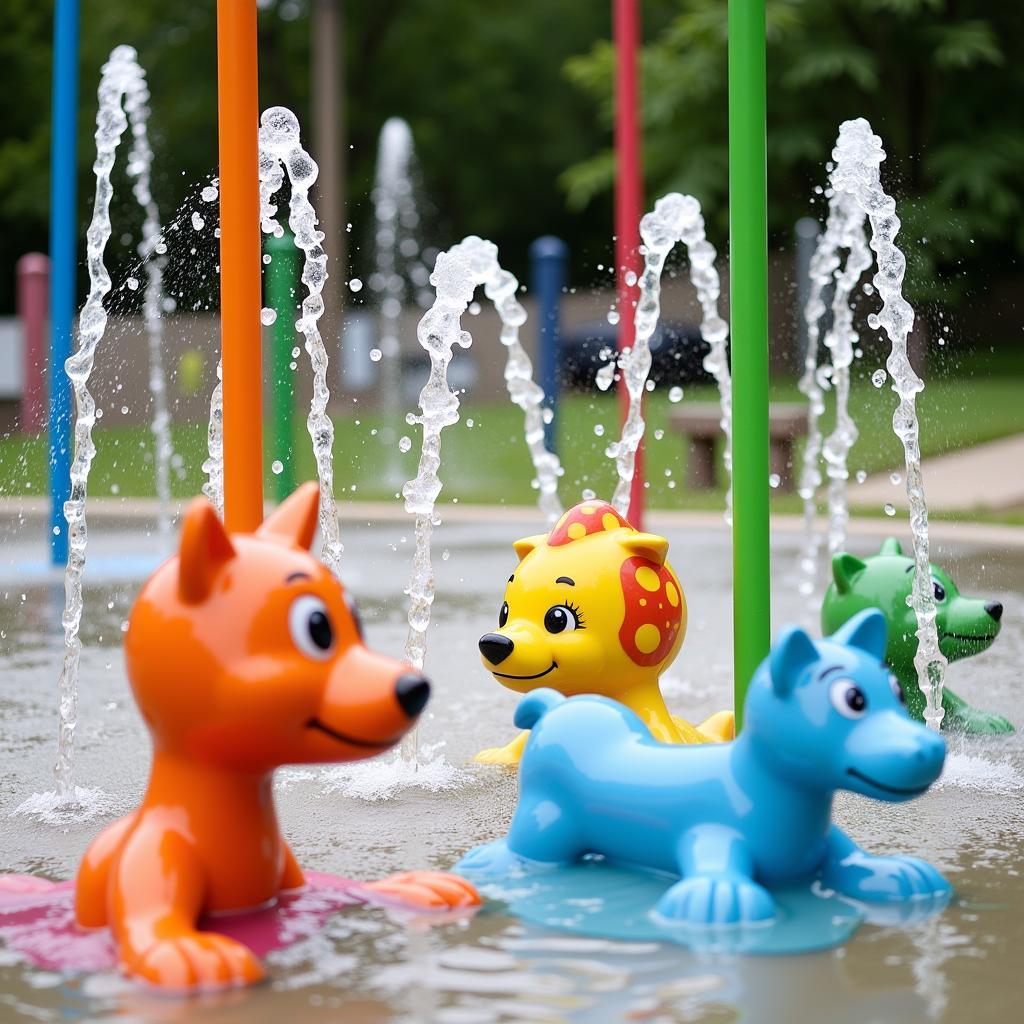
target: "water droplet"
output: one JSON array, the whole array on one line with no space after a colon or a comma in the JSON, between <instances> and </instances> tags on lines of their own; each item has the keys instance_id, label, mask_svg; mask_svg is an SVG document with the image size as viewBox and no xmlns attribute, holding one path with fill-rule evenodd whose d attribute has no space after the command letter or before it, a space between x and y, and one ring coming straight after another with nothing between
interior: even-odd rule
<instances>
[{"instance_id":1,"label":"water droplet","mask_svg":"<svg viewBox=\"0 0 1024 1024\"><path fill-rule=\"evenodd\" d=\"M653 431L653 435L655 440L661 440L664 436L664 429L659 428Z\"/></svg>"},{"instance_id":2,"label":"water droplet","mask_svg":"<svg viewBox=\"0 0 1024 1024\"><path fill-rule=\"evenodd\" d=\"M594 425L593 430L594 434L599 437L603 436L605 432L605 426L599 423Z\"/></svg>"},{"instance_id":3,"label":"water droplet","mask_svg":"<svg viewBox=\"0 0 1024 1024\"><path fill-rule=\"evenodd\" d=\"M674 386L669 391L669 395L668 395L670 402L677 403L683 399L683 389L678 386Z\"/></svg>"},{"instance_id":4,"label":"water droplet","mask_svg":"<svg viewBox=\"0 0 1024 1024\"><path fill-rule=\"evenodd\" d=\"M467 428L472 429L475 424L474 418L467 418L466 423Z\"/></svg>"},{"instance_id":5,"label":"water droplet","mask_svg":"<svg viewBox=\"0 0 1024 1024\"><path fill-rule=\"evenodd\" d=\"M653 392L655 388L655 384L654 380L649 378L645 383L645 388L647 392Z\"/></svg>"},{"instance_id":6,"label":"water droplet","mask_svg":"<svg viewBox=\"0 0 1024 1024\"><path fill-rule=\"evenodd\" d=\"M620 320L620 315L618 311L614 309L610 309L607 314L607 322L612 325L617 325Z\"/></svg>"},{"instance_id":7,"label":"water droplet","mask_svg":"<svg viewBox=\"0 0 1024 1024\"><path fill-rule=\"evenodd\" d=\"M264 265L268 265L272 262L272 258L269 253L265 253L262 257L262 261Z\"/></svg>"},{"instance_id":8,"label":"water droplet","mask_svg":"<svg viewBox=\"0 0 1024 1024\"><path fill-rule=\"evenodd\" d=\"M284 468L283 463L279 460L274 460L271 465L271 469L274 475L279 475L282 473Z\"/></svg>"},{"instance_id":9,"label":"water droplet","mask_svg":"<svg viewBox=\"0 0 1024 1024\"><path fill-rule=\"evenodd\" d=\"M856 472L855 476L856 482L860 484L864 483L867 478L867 472L862 469Z\"/></svg>"},{"instance_id":10,"label":"water droplet","mask_svg":"<svg viewBox=\"0 0 1024 1024\"><path fill-rule=\"evenodd\" d=\"M197 211L193 211L191 218L191 222L194 230L199 231L205 226L205 221Z\"/></svg>"},{"instance_id":11,"label":"water droplet","mask_svg":"<svg viewBox=\"0 0 1024 1024\"><path fill-rule=\"evenodd\" d=\"M358 278L353 278L349 281L348 286L353 293L357 293L363 288L363 282Z\"/></svg>"},{"instance_id":12,"label":"water droplet","mask_svg":"<svg viewBox=\"0 0 1024 1024\"><path fill-rule=\"evenodd\" d=\"M209 203L215 201L218 197L218 191L216 187L210 185L203 188L201 192L201 197L203 201Z\"/></svg>"},{"instance_id":13,"label":"water droplet","mask_svg":"<svg viewBox=\"0 0 1024 1024\"><path fill-rule=\"evenodd\" d=\"M405 453L409 452L412 446L412 442L410 437L404 434L399 440L398 445L400 452Z\"/></svg>"},{"instance_id":14,"label":"water droplet","mask_svg":"<svg viewBox=\"0 0 1024 1024\"><path fill-rule=\"evenodd\" d=\"M901 476L899 472L894 471L890 475L890 482L894 485L898 485L901 481Z\"/></svg>"},{"instance_id":15,"label":"water droplet","mask_svg":"<svg viewBox=\"0 0 1024 1024\"><path fill-rule=\"evenodd\" d=\"M295 346L292 350L291 355L293 359L297 359L300 354L300 350L299 346Z\"/></svg>"},{"instance_id":16,"label":"water droplet","mask_svg":"<svg viewBox=\"0 0 1024 1024\"><path fill-rule=\"evenodd\" d=\"M127 405L123 405L120 410L122 415L126 415L129 411L129 407Z\"/></svg>"},{"instance_id":17,"label":"water droplet","mask_svg":"<svg viewBox=\"0 0 1024 1024\"><path fill-rule=\"evenodd\" d=\"M277 311L270 307L265 307L261 309L260 318L263 325L268 326L273 325L277 319Z\"/></svg>"},{"instance_id":18,"label":"water droplet","mask_svg":"<svg viewBox=\"0 0 1024 1024\"><path fill-rule=\"evenodd\" d=\"M635 286L637 282L637 276L635 272L629 269L624 276L625 284L629 287Z\"/></svg>"},{"instance_id":19,"label":"water droplet","mask_svg":"<svg viewBox=\"0 0 1024 1024\"><path fill-rule=\"evenodd\" d=\"M468 310L471 315L476 316L480 314L482 308L479 302L474 301L469 304Z\"/></svg>"},{"instance_id":20,"label":"water droplet","mask_svg":"<svg viewBox=\"0 0 1024 1024\"><path fill-rule=\"evenodd\" d=\"M443 561L448 561L450 557L450 552L447 548L442 551L441 557Z\"/></svg>"},{"instance_id":21,"label":"water droplet","mask_svg":"<svg viewBox=\"0 0 1024 1024\"><path fill-rule=\"evenodd\" d=\"M884 506L884 511L887 516L891 517L895 516L896 511L894 506L890 503L886 503Z\"/></svg>"},{"instance_id":22,"label":"water droplet","mask_svg":"<svg viewBox=\"0 0 1024 1024\"><path fill-rule=\"evenodd\" d=\"M769 484L771 488L776 489L780 486L781 482L780 475L776 473L772 473L769 477Z\"/></svg>"},{"instance_id":23,"label":"water droplet","mask_svg":"<svg viewBox=\"0 0 1024 1024\"><path fill-rule=\"evenodd\" d=\"M595 382L600 391L607 391L611 385L615 374L615 362L612 361L599 368L595 377Z\"/></svg>"},{"instance_id":24,"label":"water droplet","mask_svg":"<svg viewBox=\"0 0 1024 1024\"><path fill-rule=\"evenodd\" d=\"M371 361L375 362L379 362L382 358L383 352L378 348L372 348L369 353L369 357Z\"/></svg>"},{"instance_id":25,"label":"water droplet","mask_svg":"<svg viewBox=\"0 0 1024 1024\"><path fill-rule=\"evenodd\" d=\"M884 384L887 378L887 374L885 370L881 368L877 368L872 374L871 379L872 384L877 388L881 388Z\"/></svg>"},{"instance_id":26,"label":"water droplet","mask_svg":"<svg viewBox=\"0 0 1024 1024\"><path fill-rule=\"evenodd\" d=\"M134 291L138 289L139 285L139 281L134 277L129 277L126 281L127 286L130 290Z\"/></svg>"}]
</instances>

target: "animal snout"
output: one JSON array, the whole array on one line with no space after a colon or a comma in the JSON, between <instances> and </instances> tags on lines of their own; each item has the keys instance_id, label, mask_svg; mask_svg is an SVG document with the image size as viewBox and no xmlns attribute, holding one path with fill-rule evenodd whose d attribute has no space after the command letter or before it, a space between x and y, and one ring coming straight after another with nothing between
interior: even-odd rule
<instances>
[{"instance_id":1,"label":"animal snout","mask_svg":"<svg viewBox=\"0 0 1024 1024\"><path fill-rule=\"evenodd\" d=\"M1003 613L1003 606L1001 602L995 601L993 602L987 602L984 606L986 611L996 623L1000 621Z\"/></svg>"},{"instance_id":2,"label":"animal snout","mask_svg":"<svg viewBox=\"0 0 1024 1024\"><path fill-rule=\"evenodd\" d=\"M396 698L403 711L411 718L417 717L426 705L430 695L430 683L424 676L413 673L405 673L398 678L395 685Z\"/></svg>"},{"instance_id":3,"label":"animal snout","mask_svg":"<svg viewBox=\"0 0 1024 1024\"><path fill-rule=\"evenodd\" d=\"M480 638L478 645L483 656L490 664L497 666L512 654L514 647L513 641L504 635L493 633L489 633Z\"/></svg>"}]
</instances>

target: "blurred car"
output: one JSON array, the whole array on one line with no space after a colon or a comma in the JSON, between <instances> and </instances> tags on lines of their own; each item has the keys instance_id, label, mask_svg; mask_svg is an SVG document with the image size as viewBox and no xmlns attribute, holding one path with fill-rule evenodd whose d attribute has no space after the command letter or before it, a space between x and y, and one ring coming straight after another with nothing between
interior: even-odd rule
<instances>
[{"instance_id":1,"label":"blurred car","mask_svg":"<svg viewBox=\"0 0 1024 1024\"><path fill-rule=\"evenodd\" d=\"M680 385L712 380L701 364L709 348L701 337L699 329L691 325L670 322L659 324L651 338L652 366L650 376L658 387ZM584 324L564 331L561 338L560 375L562 388L585 391L598 390L595 380L597 371L608 362L617 345L618 327L603 320Z\"/></svg>"}]
</instances>

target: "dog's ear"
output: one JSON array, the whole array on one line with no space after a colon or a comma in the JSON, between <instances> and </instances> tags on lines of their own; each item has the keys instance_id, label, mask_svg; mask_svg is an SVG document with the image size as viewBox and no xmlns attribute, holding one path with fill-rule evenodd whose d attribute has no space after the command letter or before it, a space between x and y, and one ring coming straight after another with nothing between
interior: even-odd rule
<instances>
[{"instance_id":1,"label":"dog's ear","mask_svg":"<svg viewBox=\"0 0 1024 1024\"><path fill-rule=\"evenodd\" d=\"M811 638L801 627L787 627L781 632L772 648L769 658L769 666L773 690L781 697L786 697L792 692L800 675L804 669L819 659L819 654Z\"/></svg>"},{"instance_id":2,"label":"dog's ear","mask_svg":"<svg viewBox=\"0 0 1024 1024\"><path fill-rule=\"evenodd\" d=\"M669 545L667 539L657 535L641 532L632 532L625 535L622 541L624 547L635 555L649 560L663 566L667 557Z\"/></svg>"},{"instance_id":3,"label":"dog's ear","mask_svg":"<svg viewBox=\"0 0 1024 1024\"><path fill-rule=\"evenodd\" d=\"M316 482L310 481L301 485L282 503L278 506L256 531L257 535L265 538L308 549L312 543L318 524L319 488Z\"/></svg>"},{"instance_id":4,"label":"dog's ear","mask_svg":"<svg viewBox=\"0 0 1024 1024\"><path fill-rule=\"evenodd\" d=\"M840 594L848 593L852 588L853 581L866 567L866 563L852 554L841 552L834 555L832 561L832 574L837 589Z\"/></svg>"},{"instance_id":5,"label":"dog's ear","mask_svg":"<svg viewBox=\"0 0 1024 1024\"><path fill-rule=\"evenodd\" d=\"M887 643L887 623L884 615L878 608L867 608L856 614L829 638L834 642L863 651L875 657L880 661L884 659Z\"/></svg>"},{"instance_id":6,"label":"dog's ear","mask_svg":"<svg viewBox=\"0 0 1024 1024\"><path fill-rule=\"evenodd\" d=\"M903 549L898 539L891 537L884 540L881 546L879 554L884 555L899 556L903 556Z\"/></svg>"},{"instance_id":7,"label":"dog's ear","mask_svg":"<svg viewBox=\"0 0 1024 1024\"><path fill-rule=\"evenodd\" d=\"M215 510L205 499L197 498L189 506L183 519L179 556L179 595L182 601L188 604L197 604L205 600L211 590L215 576L221 567L235 556L235 550L225 529Z\"/></svg>"},{"instance_id":8,"label":"dog's ear","mask_svg":"<svg viewBox=\"0 0 1024 1024\"><path fill-rule=\"evenodd\" d=\"M547 535L543 534L537 534L517 540L513 544L514 549L520 561L521 561L532 551L546 542Z\"/></svg>"}]
</instances>

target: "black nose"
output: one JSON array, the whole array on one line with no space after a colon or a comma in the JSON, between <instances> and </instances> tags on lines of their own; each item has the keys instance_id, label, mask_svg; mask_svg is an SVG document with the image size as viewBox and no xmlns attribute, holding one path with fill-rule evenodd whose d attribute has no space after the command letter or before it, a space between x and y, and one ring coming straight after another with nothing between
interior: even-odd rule
<instances>
[{"instance_id":1,"label":"black nose","mask_svg":"<svg viewBox=\"0 0 1024 1024\"><path fill-rule=\"evenodd\" d=\"M396 699L402 708L411 719L419 715L427 703L430 695L430 684L424 676L411 673L400 675L395 686Z\"/></svg>"},{"instance_id":2,"label":"black nose","mask_svg":"<svg viewBox=\"0 0 1024 1024\"><path fill-rule=\"evenodd\" d=\"M478 645L482 654L492 665L496 666L505 660L513 652L514 644L512 640L500 634L489 633L481 637Z\"/></svg>"},{"instance_id":3,"label":"black nose","mask_svg":"<svg viewBox=\"0 0 1024 1024\"><path fill-rule=\"evenodd\" d=\"M992 618L997 622L1001 620L1003 609L1001 602L989 602L985 604L985 609Z\"/></svg>"}]
</instances>

